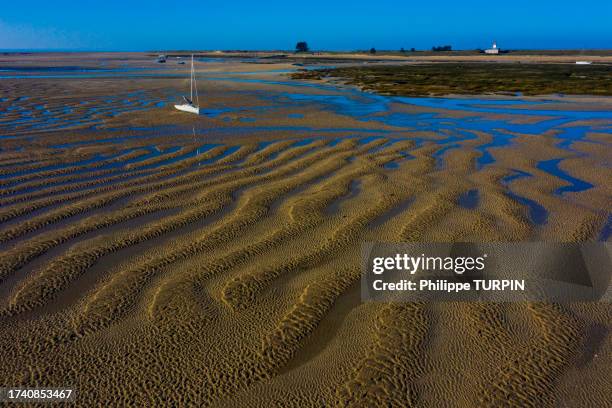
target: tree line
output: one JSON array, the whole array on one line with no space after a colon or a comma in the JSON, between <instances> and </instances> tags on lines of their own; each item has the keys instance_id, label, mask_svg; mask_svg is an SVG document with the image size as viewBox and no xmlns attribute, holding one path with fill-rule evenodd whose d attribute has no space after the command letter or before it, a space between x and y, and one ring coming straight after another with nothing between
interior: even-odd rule
<instances>
[{"instance_id":1,"label":"tree line","mask_svg":"<svg viewBox=\"0 0 612 408\"><path fill-rule=\"evenodd\" d=\"M295 53L306 53L310 51L307 41L298 41L295 47ZM432 47L432 51L436 52L447 51L452 51L452 45L442 45L440 46L436 46ZM376 54L377 50L373 47L368 51L372 54ZM408 52L402 47L399 51L402 53ZM411 47L410 52L414 52L417 50Z\"/></svg>"}]
</instances>

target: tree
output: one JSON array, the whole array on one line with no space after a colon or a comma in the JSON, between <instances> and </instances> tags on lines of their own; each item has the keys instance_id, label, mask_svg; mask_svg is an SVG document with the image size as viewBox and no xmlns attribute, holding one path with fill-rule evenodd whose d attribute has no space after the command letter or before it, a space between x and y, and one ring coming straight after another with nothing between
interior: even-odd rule
<instances>
[{"instance_id":1,"label":"tree","mask_svg":"<svg viewBox=\"0 0 612 408\"><path fill-rule=\"evenodd\" d=\"M376 50L373 46L370 50L370 54L376 54Z\"/></svg>"},{"instance_id":2,"label":"tree","mask_svg":"<svg viewBox=\"0 0 612 408\"><path fill-rule=\"evenodd\" d=\"M411 50L409 51L414 52L416 51L414 47L412 48L411 49Z\"/></svg>"},{"instance_id":3,"label":"tree","mask_svg":"<svg viewBox=\"0 0 612 408\"><path fill-rule=\"evenodd\" d=\"M449 45L446 45L442 46L436 46L432 47L432 51L438 52L441 51L451 51L452 49L453 48Z\"/></svg>"},{"instance_id":4,"label":"tree","mask_svg":"<svg viewBox=\"0 0 612 408\"><path fill-rule=\"evenodd\" d=\"M400 50L401 53L405 53L405 49L402 47Z\"/></svg>"},{"instance_id":5,"label":"tree","mask_svg":"<svg viewBox=\"0 0 612 408\"><path fill-rule=\"evenodd\" d=\"M296 53L302 53L309 52L309 48L307 42L303 41L301 41L296 44L296 49L295 47Z\"/></svg>"}]
</instances>

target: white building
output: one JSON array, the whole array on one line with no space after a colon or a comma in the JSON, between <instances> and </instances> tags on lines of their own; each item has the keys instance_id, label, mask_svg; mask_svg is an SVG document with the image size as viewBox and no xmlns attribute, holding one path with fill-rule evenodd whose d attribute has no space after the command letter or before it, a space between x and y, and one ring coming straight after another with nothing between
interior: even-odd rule
<instances>
[{"instance_id":1,"label":"white building","mask_svg":"<svg viewBox=\"0 0 612 408\"><path fill-rule=\"evenodd\" d=\"M494 41L491 48L485 50L484 52L487 54L499 54L499 49L497 46L496 42Z\"/></svg>"}]
</instances>

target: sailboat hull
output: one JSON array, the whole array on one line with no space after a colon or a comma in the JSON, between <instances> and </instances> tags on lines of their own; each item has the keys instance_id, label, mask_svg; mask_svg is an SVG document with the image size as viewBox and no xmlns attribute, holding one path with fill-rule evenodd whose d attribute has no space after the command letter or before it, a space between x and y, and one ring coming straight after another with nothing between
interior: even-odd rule
<instances>
[{"instance_id":1,"label":"sailboat hull","mask_svg":"<svg viewBox=\"0 0 612 408\"><path fill-rule=\"evenodd\" d=\"M191 113L198 114L199 116L199 107L191 105L186 104L183 104L179 105L174 105L174 107L178 110Z\"/></svg>"}]
</instances>

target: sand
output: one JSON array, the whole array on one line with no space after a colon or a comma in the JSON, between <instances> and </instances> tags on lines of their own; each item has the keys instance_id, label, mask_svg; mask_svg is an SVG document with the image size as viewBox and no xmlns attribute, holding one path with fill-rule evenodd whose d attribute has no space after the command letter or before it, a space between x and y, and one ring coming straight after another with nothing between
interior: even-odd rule
<instances>
[{"instance_id":1,"label":"sand","mask_svg":"<svg viewBox=\"0 0 612 408\"><path fill-rule=\"evenodd\" d=\"M185 90L184 67L169 64L161 68L143 54L57 55L27 61L34 65L125 66L159 72L160 76L138 77L0 79L6 100L0 103L0 341L2 386L71 386L76 389L78 406L450 406L605 406L611 387L609 373L612 356L610 304L367 303L359 299L361 244L366 241L584 241L602 238L610 215L610 120L596 121L585 137L565 149L553 128L535 136L512 127L510 145L490 146L496 139L491 131L468 129L474 137L439 143L474 118L473 112L392 103L366 119L351 104L331 109L328 101L312 97L367 98L344 88L312 88L286 78L289 64L267 65L230 61L196 64L201 75L200 94L205 115L194 117L172 110L171 103ZM559 170L593 186L584 190L557 194L571 183L547 171L541 162L560 158ZM478 114L489 119L533 126L549 117L492 112ZM405 123L386 120L396 114L421 114L431 111L443 118L434 126L424 118ZM477 188L479 200L474 210L457 205L460 195ZM521 196L545 209L545 223L532 219L529 206L514 197ZM504 185L504 178L518 171L531 174ZM14 56L1 56L0 65L16 65ZM358 109L371 110L376 101L364 99ZM486 152L494 158L489 164L482 162ZM89 100L105 109L88 109ZM578 97L569 106L584 106Z\"/></svg>"}]
</instances>

